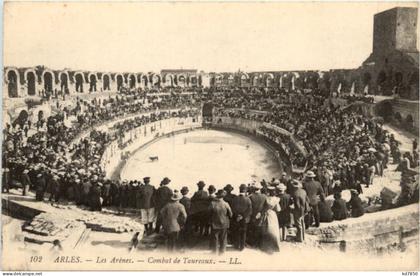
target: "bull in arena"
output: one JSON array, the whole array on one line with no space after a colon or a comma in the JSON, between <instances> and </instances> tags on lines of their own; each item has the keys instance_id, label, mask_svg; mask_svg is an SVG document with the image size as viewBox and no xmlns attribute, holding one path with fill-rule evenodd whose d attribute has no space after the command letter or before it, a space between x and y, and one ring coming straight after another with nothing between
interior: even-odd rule
<instances>
[{"instance_id":1,"label":"bull in arena","mask_svg":"<svg viewBox=\"0 0 420 276\"><path fill-rule=\"evenodd\" d=\"M158 161L159 159L159 157L157 156L149 156L149 158L151 162Z\"/></svg>"}]
</instances>

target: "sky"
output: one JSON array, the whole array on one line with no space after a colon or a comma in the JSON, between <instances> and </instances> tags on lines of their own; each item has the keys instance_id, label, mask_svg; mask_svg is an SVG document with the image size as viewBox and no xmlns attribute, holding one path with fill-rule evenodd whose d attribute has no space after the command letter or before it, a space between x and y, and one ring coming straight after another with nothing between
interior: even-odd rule
<instances>
[{"instance_id":1,"label":"sky","mask_svg":"<svg viewBox=\"0 0 420 276\"><path fill-rule=\"evenodd\" d=\"M5 2L4 7L4 65L22 67L44 65L52 69L74 69L117 72L158 72L162 69L196 69L208 72L296 70L323 70L343 68L357 68L372 52L373 22L374 14L396 6L416 6L416 3L370 2L360 3L330 2L326 3L300 2L265 2L261 3L249 2L244 3L234 2L175 2L93 2L89 3L73 2L62 3L32 2Z\"/></svg>"}]
</instances>

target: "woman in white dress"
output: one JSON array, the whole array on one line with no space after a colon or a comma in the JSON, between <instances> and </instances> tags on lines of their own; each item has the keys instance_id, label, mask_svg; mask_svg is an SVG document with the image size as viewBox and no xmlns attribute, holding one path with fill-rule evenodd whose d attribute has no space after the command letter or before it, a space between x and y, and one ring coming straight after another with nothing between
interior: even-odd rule
<instances>
[{"instance_id":1,"label":"woman in white dress","mask_svg":"<svg viewBox=\"0 0 420 276\"><path fill-rule=\"evenodd\" d=\"M262 214L263 215L262 226L263 234L261 248L264 252L270 253L279 252L280 248L280 234L277 213L280 212L280 207L279 203L280 199L275 195L275 187L269 186L268 189L269 195L266 200Z\"/></svg>"}]
</instances>

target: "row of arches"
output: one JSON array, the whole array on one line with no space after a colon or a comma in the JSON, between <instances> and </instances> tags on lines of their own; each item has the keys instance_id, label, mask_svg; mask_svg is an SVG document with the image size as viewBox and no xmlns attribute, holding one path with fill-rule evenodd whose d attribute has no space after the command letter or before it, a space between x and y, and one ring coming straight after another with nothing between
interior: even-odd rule
<instances>
[{"instance_id":1,"label":"row of arches","mask_svg":"<svg viewBox=\"0 0 420 276\"><path fill-rule=\"evenodd\" d=\"M333 91L342 92L364 92L369 91L374 88L380 91L382 87L386 85L394 87L413 86L418 86L419 76L418 70L403 74L402 72L396 72L392 75L387 75L385 71L381 71L376 75L376 79L372 78L373 73L367 72L327 72L323 73L319 72L309 72L301 74L297 72L292 72L283 74L263 73L249 75L245 73L233 74L214 74L210 80L210 85L215 86L234 86L273 87L281 87L291 89L296 87L304 89L307 88L320 88Z\"/></svg>"},{"instance_id":2,"label":"row of arches","mask_svg":"<svg viewBox=\"0 0 420 276\"><path fill-rule=\"evenodd\" d=\"M100 90L108 91L115 87L118 91L123 87L133 89L139 87L156 87L167 86L171 87L176 86L197 86L202 85L202 76L194 76L166 74L163 76L151 73L147 74L123 74L119 73L112 75L109 73L87 73L79 71L71 73L65 71L59 72L57 76L51 70L44 70L41 74L37 74L35 70L31 69L25 71L23 77L23 82L21 82L19 73L16 68L7 68L5 71L5 82L7 85L7 93L10 98L18 97L20 85L25 85L27 95L36 95L37 91L42 89L46 91L51 92L57 89L69 93L70 84L74 85L74 91L81 93L86 91L93 92ZM99 81L101 81L101 85L98 86Z\"/></svg>"}]
</instances>

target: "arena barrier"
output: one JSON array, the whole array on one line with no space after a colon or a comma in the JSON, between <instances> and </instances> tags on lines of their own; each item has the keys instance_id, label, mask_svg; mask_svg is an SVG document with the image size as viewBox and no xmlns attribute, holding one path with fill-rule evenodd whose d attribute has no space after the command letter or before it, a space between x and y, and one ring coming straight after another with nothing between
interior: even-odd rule
<instances>
[{"instance_id":1,"label":"arena barrier","mask_svg":"<svg viewBox=\"0 0 420 276\"><path fill-rule=\"evenodd\" d=\"M125 133L123 138L110 143L105 150L100 161L100 168L106 173L106 177L111 178L117 168L119 167L120 163L128 159L132 152L150 142L162 136L181 131L199 128L202 126L202 119L201 115L196 117L178 118L171 118L158 121L141 126Z\"/></svg>"},{"instance_id":2,"label":"arena barrier","mask_svg":"<svg viewBox=\"0 0 420 276\"><path fill-rule=\"evenodd\" d=\"M307 152L302 143L297 141L294 137L293 134L286 130L274 125L268 123L252 120L240 118L235 118L223 116L217 116L213 118L212 126L220 128L224 128L236 130L248 133L256 136L263 137L265 141L269 143L270 148L272 148L275 152L276 157L278 158L280 163L286 163L286 165L290 167L291 171L297 173L302 173L306 168L300 168L293 166L287 148L281 147L282 143L279 143L279 141L274 141L270 139L260 132L258 130L261 126L268 127L290 137L291 141L297 149L299 149L304 156L306 156Z\"/></svg>"}]
</instances>

